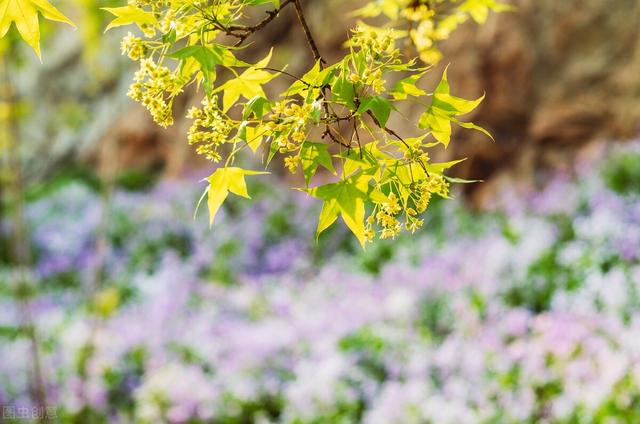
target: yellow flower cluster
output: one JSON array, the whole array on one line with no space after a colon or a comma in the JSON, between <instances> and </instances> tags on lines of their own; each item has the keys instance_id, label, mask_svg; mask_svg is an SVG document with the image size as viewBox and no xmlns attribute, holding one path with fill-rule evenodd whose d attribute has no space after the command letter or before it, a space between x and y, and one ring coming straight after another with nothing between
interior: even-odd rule
<instances>
[{"instance_id":1,"label":"yellow flower cluster","mask_svg":"<svg viewBox=\"0 0 640 424\"><path fill-rule=\"evenodd\" d=\"M305 130L306 124L313 110L313 105L309 104L298 105L297 103L289 104L283 101L275 104L271 113L271 121L266 125L269 132L275 136L275 141L280 153L288 153L298 151L307 137ZM297 165L293 165L294 161L290 160L291 165L286 167L297 169Z\"/></svg>"},{"instance_id":2,"label":"yellow flower cluster","mask_svg":"<svg viewBox=\"0 0 640 424\"><path fill-rule=\"evenodd\" d=\"M437 194L442 197L446 198L449 194L449 183L445 179L443 175L439 174L431 174L427 180L424 184L427 191L434 194Z\"/></svg>"},{"instance_id":3,"label":"yellow flower cluster","mask_svg":"<svg viewBox=\"0 0 640 424\"><path fill-rule=\"evenodd\" d=\"M134 36L130 31L123 39L121 43L121 50L123 55L127 55L132 60L136 61L142 59L146 56L148 50L144 42L141 38Z\"/></svg>"},{"instance_id":4,"label":"yellow flower cluster","mask_svg":"<svg viewBox=\"0 0 640 424\"><path fill-rule=\"evenodd\" d=\"M357 47L366 54L367 58L371 58L378 59L384 56L392 55L391 56L397 55L395 47L395 39L393 30L389 29L378 31L367 28L363 26L357 26L352 32L352 36L350 43L352 46Z\"/></svg>"},{"instance_id":5,"label":"yellow flower cluster","mask_svg":"<svg viewBox=\"0 0 640 424\"><path fill-rule=\"evenodd\" d=\"M405 228L412 233L414 233L422 227L425 220L417 218L417 212L413 208L409 208L406 210L407 218L405 224Z\"/></svg>"},{"instance_id":6,"label":"yellow flower cluster","mask_svg":"<svg viewBox=\"0 0 640 424\"><path fill-rule=\"evenodd\" d=\"M289 156L284 159L284 163L286 168L288 169L291 174L295 174L301 162L301 160L299 156Z\"/></svg>"},{"instance_id":7,"label":"yellow flower cluster","mask_svg":"<svg viewBox=\"0 0 640 424\"><path fill-rule=\"evenodd\" d=\"M128 94L132 99L139 102L147 108L156 123L163 127L169 126L173 124L172 108L172 98L179 93L180 89L176 76L166 67L158 65L151 59L142 59L140 63L140 69L134 74L134 81L131 85ZM169 103L164 99L167 92L171 94Z\"/></svg>"},{"instance_id":8,"label":"yellow flower cluster","mask_svg":"<svg viewBox=\"0 0 640 424\"><path fill-rule=\"evenodd\" d=\"M426 164L430 161L430 157L428 153L422 150L422 146L420 142L408 146L404 151L404 157L405 161L409 162Z\"/></svg>"},{"instance_id":9,"label":"yellow flower cluster","mask_svg":"<svg viewBox=\"0 0 640 424\"><path fill-rule=\"evenodd\" d=\"M422 61L428 64L435 64L441 60L442 54L437 47L436 42L447 37L438 37L436 23L433 19L435 12L424 5L418 7L405 9L403 13L408 20L414 23L415 27L410 31L409 35Z\"/></svg>"},{"instance_id":10,"label":"yellow flower cluster","mask_svg":"<svg viewBox=\"0 0 640 424\"><path fill-rule=\"evenodd\" d=\"M301 160L299 155L303 144L307 139L307 132L306 127L315 109L319 110L320 106L320 102L315 102L311 105L306 103L301 105L284 101L276 103L272 109L270 118L273 119L266 126L269 132L274 138L279 152L283 154L293 153L284 159L284 164L291 174L296 173L300 165Z\"/></svg>"},{"instance_id":11,"label":"yellow flower cluster","mask_svg":"<svg viewBox=\"0 0 640 424\"><path fill-rule=\"evenodd\" d=\"M402 230L403 226L398 217L403 211L405 215L404 228L413 234L424 225L424 220L418 217L428 209L433 193L447 198L449 194L449 184L441 174L434 173L424 180L411 186L408 197L413 203L411 208L409 200L401 200L393 191L387 196L385 201L377 202L373 214L368 217L365 223L365 239L370 242L377 236L373 226L380 226L379 239L393 239L399 235Z\"/></svg>"},{"instance_id":12,"label":"yellow flower cluster","mask_svg":"<svg viewBox=\"0 0 640 424\"><path fill-rule=\"evenodd\" d=\"M427 209L430 203L431 197L432 195L425 184L419 184L413 194L414 196L413 200L418 213L424 213Z\"/></svg>"},{"instance_id":13,"label":"yellow flower cluster","mask_svg":"<svg viewBox=\"0 0 640 424\"><path fill-rule=\"evenodd\" d=\"M398 36L397 32L390 29L382 30L377 30L361 25L352 31L352 37L349 43L351 47L358 49L364 53L366 65L365 69L354 69L348 77L349 82L356 84L361 84L371 90L376 94L380 94L386 91L382 68L390 63L397 63L399 60L399 51L395 46L395 40Z\"/></svg>"},{"instance_id":14,"label":"yellow flower cluster","mask_svg":"<svg viewBox=\"0 0 640 424\"><path fill-rule=\"evenodd\" d=\"M188 132L188 141L190 145L196 145L196 152L201 155L205 156L209 161L218 162L222 159L217 149L228 140L231 132L235 127L232 121L227 120L220 112L217 104L217 100L215 97L211 99L205 98L202 102L202 108L192 107L187 113L187 118L195 120L194 121Z\"/></svg>"},{"instance_id":15,"label":"yellow flower cluster","mask_svg":"<svg viewBox=\"0 0 640 424\"><path fill-rule=\"evenodd\" d=\"M412 197L417 213L413 214L409 213L409 215L413 216L424 213L427 209L430 203L432 195L435 194L445 198L449 196L449 184L441 174L430 174L428 178L417 185L412 191Z\"/></svg>"},{"instance_id":16,"label":"yellow flower cluster","mask_svg":"<svg viewBox=\"0 0 640 424\"><path fill-rule=\"evenodd\" d=\"M379 67L375 70L371 67L367 67L363 72L361 77L358 73L351 73L348 78L349 81L355 84L360 83L370 87L375 94L379 94L385 91L385 80L382 79L382 71Z\"/></svg>"},{"instance_id":17,"label":"yellow flower cluster","mask_svg":"<svg viewBox=\"0 0 640 424\"><path fill-rule=\"evenodd\" d=\"M380 235L380 239L395 238L402 231L402 226L396 217L403 209L399 202L397 197L394 193L390 193L387 197L387 201L381 204L378 211L375 216L375 221L382 229ZM370 216L366 223L371 227L374 221ZM369 236L373 236L370 232Z\"/></svg>"}]
</instances>

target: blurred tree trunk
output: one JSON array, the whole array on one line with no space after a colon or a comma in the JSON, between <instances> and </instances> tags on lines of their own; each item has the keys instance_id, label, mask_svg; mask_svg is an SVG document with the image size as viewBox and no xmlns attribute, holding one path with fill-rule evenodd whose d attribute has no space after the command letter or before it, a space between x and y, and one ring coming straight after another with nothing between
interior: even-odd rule
<instances>
[{"instance_id":1,"label":"blurred tree trunk","mask_svg":"<svg viewBox=\"0 0 640 424\"><path fill-rule=\"evenodd\" d=\"M14 281L10 281L12 291L20 307L22 332L30 341L31 366L30 391L34 405L45 411L47 407L47 389L43 371L37 331L31 308L31 299L37 291L31 274L32 256L28 227L25 217L25 196L19 140L19 117L17 113L19 103L13 85L11 74L10 58L15 57L15 52L10 47L8 52L0 55L0 101L6 110L0 121L0 133L3 137L2 162L3 175L2 202L6 204L8 209L9 237L9 263L14 271ZM48 421L45 416L41 421Z\"/></svg>"}]
</instances>

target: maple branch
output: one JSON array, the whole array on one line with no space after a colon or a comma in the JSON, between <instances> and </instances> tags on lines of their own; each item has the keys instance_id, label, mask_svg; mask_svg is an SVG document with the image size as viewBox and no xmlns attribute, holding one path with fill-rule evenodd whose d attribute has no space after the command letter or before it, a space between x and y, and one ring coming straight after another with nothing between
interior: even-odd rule
<instances>
[{"instance_id":1,"label":"maple branch","mask_svg":"<svg viewBox=\"0 0 640 424\"><path fill-rule=\"evenodd\" d=\"M407 143L398 133L386 126L382 125L372 112L370 110L366 112L372 119L377 126L382 130L388 134L391 135L400 141L407 149L411 149ZM421 159L417 159L418 164L419 164L427 176L429 176L429 173L424 163Z\"/></svg>"},{"instance_id":2,"label":"maple branch","mask_svg":"<svg viewBox=\"0 0 640 424\"><path fill-rule=\"evenodd\" d=\"M283 70L278 69L270 67L263 67L259 68L255 68L261 70L265 70L279 73L280 74L287 76L305 85L310 88L322 88L319 86L314 86L311 84L303 80L299 77Z\"/></svg>"},{"instance_id":3,"label":"maple branch","mask_svg":"<svg viewBox=\"0 0 640 424\"><path fill-rule=\"evenodd\" d=\"M264 28L279 15L280 11L290 4L294 2L294 0L285 0L278 9L272 10L267 12L267 17L257 24L253 26L247 27L241 27L240 30L244 31L244 34L239 36L234 34L229 34L239 38L238 42L235 44L235 48L239 46L250 36L254 33ZM238 27L232 27L232 30L238 30Z\"/></svg>"},{"instance_id":4,"label":"maple branch","mask_svg":"<svg viewBox=\"0 0 640 424\"><path fill-rule=\"evenodd\" d=\"M334 135L332 131L332 127L327 123L326 128L321 138L324 139L327 135L333 141L338 144L339 144L344 147L350 149L351 145L344 142L340 140Z\"/></svg>"},{"instance_id":5,"label":"maple branch","mask_svg":"<svg viewBox=\"0 0 640 424\"><path fill-rule=\"evenodd\" d=\"M244 41L254 33L257 32L265 27L276 18L285 7L294 2L294 0L284 0L278 9L271 10L266 12L267 16L260 22L252 26L233 25L229 26L225 26L214 16L206 16L216 29L221 31L228 35L239 39L233 47L238 47L244 43ZM195 7L199 10L205 15L204 9Z\"/></svg>"},{"instance_id":6,"label":"maple branch","mask_svg":"<svg viewBox=\"0 0 640 424\"><path fill-rule=\"evenodd\" d=\"M359 149L360 160L363 156L362 151L362 146L360 138L357 127L357 122L355 118L353 121L353 129L356 139Z\"/></svg>"},{"instance_id":7,"label":"maple branch","mask_svg":"<svg viewBox=\"0 0 640 424\"><path fill-rule=\"evenodd\" d=\"M372 112L368 109L367 113L372 119L376 125L377 126L382 130L398 139L400 141L406 146L404 147L410 148L410 147L402 137L393 130L387 127L382 125Z\"/></svg>"},{"instance_id":8,"label":"maple branch","mask_svg":"<svg viewBox=\"0 0 640 424\"><path fill-rule=\"evenodd\" d=\"M321 66L326 63L326 62L321 55L304 16L304 13L301 5L300 0L293 0L295 7L297 16L300 23L303 29L304 34L308 44L313 54L316 61L319 61Z\"/></svg>"},{"instance_id":9,"label":"maple branch","mask_svg":"<svg viewBox=\"0 0 640 424\"><path fill-rule=\"evenodd\" d=\"M304 15L300 0L293 0L297 17L302 27L308 45L315 59L319 64L320 68L323 68L326 62L320 53L314 38ZM334 142L348 148L352 146L343 142L337 138L328 122L332 118L339 123L341 119L334 113L330 111L326 90L331 87L326 85L322 87L322 91L318 99L324 98L323 107L328 118L325 124L325 130L322 136L323 140L327 135Z\"/></svg>"}]
</instances>

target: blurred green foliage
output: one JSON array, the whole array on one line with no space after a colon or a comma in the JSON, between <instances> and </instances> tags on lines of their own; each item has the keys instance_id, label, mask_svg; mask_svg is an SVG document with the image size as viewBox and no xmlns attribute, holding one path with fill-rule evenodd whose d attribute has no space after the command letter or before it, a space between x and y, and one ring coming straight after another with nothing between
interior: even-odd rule
<instances>
[{"instance_id":1,"label":"blurred green foliage","mask_svg":"<svg viewBox=\"0 0 640 424\"><path fill-rule=\"evenodd\" d=\"M613 157L605 166L603 170L603 178L608 187L614 191L623 195L640 194L640 153L636 152L630 152L626 153L621 153Z\"/></svg>"}]
</instances>

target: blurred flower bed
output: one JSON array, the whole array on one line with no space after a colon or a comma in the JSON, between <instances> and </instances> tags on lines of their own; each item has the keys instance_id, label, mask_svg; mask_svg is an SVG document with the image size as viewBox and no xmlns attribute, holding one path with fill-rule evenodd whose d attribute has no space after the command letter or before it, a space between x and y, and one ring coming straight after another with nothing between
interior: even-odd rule
<instances>
[{"instance_id":1,"label":"blurred flower bed","mask_svg":"<svg viewBox=\"0 0 640 424\"><path fill-rule=\"evenodd\" d=\"M105 222L100 195L83 181L70 180L40 194L27 207L38 264L32 271L33 291L5 285L0 300L0 404L28 404L29 340L21 335L16 296L29 298L41 347L49 402L59 406L60 420L81 422L348 423L536 423L640 422L640 150L637 145L619 150L605 163L589 164L577 179L558 176L549 186L524 198L504 193L494 213L473 214L457 201L436 204L420 236L372 245L362 253L345 232L338 229L314 244L316 204L302 195L260 185L255 203L233 202L211 232L203 212L194 221L193 212L199 194L193 182L162 182L146 192L116 190ZM10 282L13 272L5 267L0 276Z\"/></svg>"}]
</instances>

